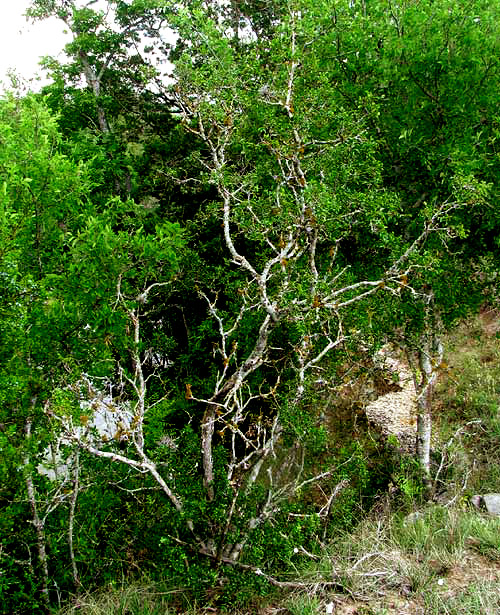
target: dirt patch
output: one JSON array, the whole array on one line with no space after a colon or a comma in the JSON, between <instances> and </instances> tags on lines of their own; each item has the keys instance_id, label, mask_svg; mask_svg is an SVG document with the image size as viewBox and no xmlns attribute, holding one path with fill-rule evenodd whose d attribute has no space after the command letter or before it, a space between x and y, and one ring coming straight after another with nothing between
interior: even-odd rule
<instances>
[{"instance_id":1,"label":"dirt patch","mask_svg":"<svg viewBox=\"0 0 500 615\"><path fill-rule=\"evenodd\" d=\"M485 557L474 553L468 553L464 561L461 565L457 565L448 571L444 578L445 583L443 585L444 595L449 594L451 596L469 587L472 583L481 582L500 583L500 564L492 561Z\"/></svg>"},{"instance_id":2,"label":"dirt patch","mask_svg":"<svg viewBox=\"0 0 500 615\"><path fill-rule=\"evenodd\" d=\"M437 593L443 601L450 600L466 591L475 584L482 583L497 584L500 593L500 563L492 562L481 555L470 552L466 556L461 564L455 566L440 575L436 575L429 589ZM396 592L386 592L379 599L375 598L365 601L358 601L344 598L338 602L334 615L373 615L377 614L392 615L425 615L426 609L420 596L403 596Z\"/></svg>"},{"instance_id":3,"label":"dirt patch","mask_svg":"<svg viewBox=\"0 0 500 615\"><path fill-rule=\"evenodd\" d=\"M500 330L500 310L492 308L485 308L487 307L481 309L479 316L480 323L485 334L489 336L493 336L497 334Z\"/></svg>"}]
</instances>

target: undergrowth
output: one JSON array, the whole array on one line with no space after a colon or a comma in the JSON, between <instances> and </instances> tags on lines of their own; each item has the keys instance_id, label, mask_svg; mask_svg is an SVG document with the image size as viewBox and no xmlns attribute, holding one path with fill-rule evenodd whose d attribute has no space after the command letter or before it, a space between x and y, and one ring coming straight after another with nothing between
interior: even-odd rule
<instances>
[{"instance_id":1,"label":"undergrowth","mask_svg":"<svg viewBox=\"0 0 500 615\"><path fill-rule=\"evenodd\" d=\"M500 371L500 317L496 311L485 310L477 317L457 327L446 339L448 366L439 383L436 394L434 429L440 442L436 452L436 465L443 464L438 480L446 490L462 490L465 497L474 493L500 492Z\"/></svg>"},{"instance_id":2,"label":"undergrowth","mask_svg":"<svg viewBox=\"0 0 500 615\"><path fill-rule=\"evenodd\" d=\"M402 599L413 606L415 615L497 614L500 603L500 520L465 509L432 506L418 514L404 515L400 512L387 510L382 516L379 511L362 522L354 532L345 532L330 543L318 559L309 559L295 572L296 588L273 597L273 604L279 603L290 615L318 615L326 612L328 604L356 603L364 609L356 612L367 614L397 613L390 607ZM233 609L229 606L220 610L206 604L190 603L187 595L178 590L169 590L147 581L136 583L124 583L118 587L110 587L97 594L80 596L61 615L168 615L179 612L193 615L223 612L244 614L261 612L255 602L253 607Z\"/></svg>"},{"instance_id":3,"label":"undergrowth","mask_svg":"<svg viewBox=\"0 0 500 615\"><path fill-rule=\"evenodd\" d=\"M290 615L348 614L371 615L497 615L500 611L500 518L492 517L472 507L471 496L477 493L500 492L500 346L495 319L483 315L457 328L447 339L448 366L436 390L432 465L435 484L432 501L426 504L417 467L411 458L384 451L379 441L370 443L373 433L356 433L366 445L360 445L357 462L366 474L359 476L356 488L347 489L333 507L330 527L323 533L321 549L314 552L305 549L283 562L282 578L288 580L289 586L272 592L265 598L249 594L246 606L237 607L228 600L223 606L207 600L195 604L180 588L166 588L147 579L107 588L96 594L79 596L59 615L168 615L179 612L194 615L230 612L242 615L278 612ZM359 485L369 485L371 473L381 470L383 461L386 465L384 480L370 491L371 513L360 504L364 496Z\"/></svg>"}]
</instances>

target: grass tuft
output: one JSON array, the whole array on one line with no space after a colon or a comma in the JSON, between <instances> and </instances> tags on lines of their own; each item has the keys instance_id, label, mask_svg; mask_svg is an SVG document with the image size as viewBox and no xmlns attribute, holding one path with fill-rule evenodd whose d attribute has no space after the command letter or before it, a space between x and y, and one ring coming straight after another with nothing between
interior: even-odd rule
<instances>
[{"instance_id":1,"label":"grass tuft","mask_svg":"<svg viewBox=\"0 0 500 615\"><path fill-rule=\"evenodd\" d=\"M77 596L68 607L61 611L59 615L169 615L178 612L173 607L173 598L179 592L173 591L164 591L160 585L144 581L125 583L119 586L111 585L96 593L89 593ZM189 611L195 615L196 609Z\"/></svg>"},{"instance_id":2,"label":"grass tuft","mask_svg":"<svg viewBox=\"0 0 500 615\"><path fill-rule=\"evenodd\" d=\"M349 598L367 613L398 613L389 606L405 604L416 615L477 613L481 614L498 613L497 606L500 587L500 519L484 516L475 511L431 505L425 510L406 516L397 511L386 515L381 519L366 519L353 533L340 536L324 553L321 561L308 571L307 578L312 581L306 595L311 599L311 587L321 587L321 580L336 579L343 588L343 599ZM476 604L482 604L486 610L474 610Z\"/></svg>"}]
</instances>

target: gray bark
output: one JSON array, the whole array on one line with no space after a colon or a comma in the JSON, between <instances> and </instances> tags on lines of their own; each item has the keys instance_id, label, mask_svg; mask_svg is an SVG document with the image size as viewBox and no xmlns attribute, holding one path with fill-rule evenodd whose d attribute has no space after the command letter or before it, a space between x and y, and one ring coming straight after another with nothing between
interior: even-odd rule
<instances>
[{"instance_id":1,"label":"gray bark","mask_svg":"<svg viewBox=\"0 0 500 615\"><path fill-rule=\"evenodd\" d=\"M44 520L39 516L36 498L36 493L31 471L27 470L25 479L29 503L31 508L32 516L31 522L35 529L37 541L37 547L38 557L42 572L42 595L44 604L47 609L49 608L49 592L48 585L49 581L48 560L46 550L45 525ZM25 433L28 441L31 436L31 421L27 420L25 427ZM30 462L29 456L25 457L25 466L28 467Z\"/></svg>"}]
</instances>

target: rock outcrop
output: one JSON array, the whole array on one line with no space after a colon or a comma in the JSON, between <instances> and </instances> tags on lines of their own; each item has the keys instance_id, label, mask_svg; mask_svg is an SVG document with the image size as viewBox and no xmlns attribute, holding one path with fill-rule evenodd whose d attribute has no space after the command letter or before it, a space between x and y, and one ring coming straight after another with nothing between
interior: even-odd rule
<instances>
[{"instance_id":1,"label":"rock outcrop","mask_svg":"<svg viewBox=\"0 0 500 615\"><path fill-rule=\"evenodd\" d=\"M388 392L383 393L366 405L365 412L368 420L380 429L383 434L387 436L393 435L397 438L403 448L409 451L414 450L416 433L416 392L413 377L409 367L387 344L376 354L375 361L378 368L382 370L388 383Z\"/></svg>"}]
</instances>

